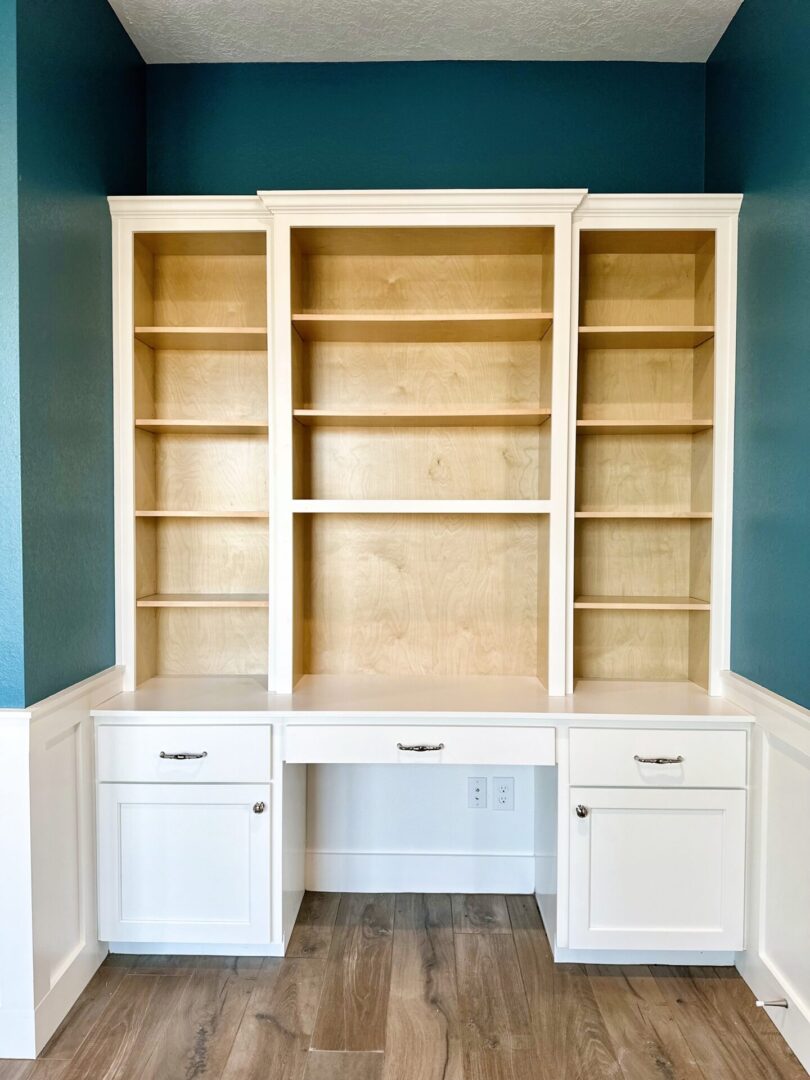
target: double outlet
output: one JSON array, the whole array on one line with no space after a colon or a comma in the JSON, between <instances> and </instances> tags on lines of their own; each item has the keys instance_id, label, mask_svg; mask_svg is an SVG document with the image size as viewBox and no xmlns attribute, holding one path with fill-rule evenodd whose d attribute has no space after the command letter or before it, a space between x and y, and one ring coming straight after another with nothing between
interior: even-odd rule
<instances>
[{"instance_id":1,"label":"double outlet","mask_svg":"<svg viewBox=\"0 0 810 1080\"><path fill-rule=\"evenodd\" d=\"M492 777L493 798L492 809L513 812L515 804L515 782L513 777ZM488 805L488 779L484 777L468 777L468 808L475 809L486 809Z\"/></svg>"}]
</instances>

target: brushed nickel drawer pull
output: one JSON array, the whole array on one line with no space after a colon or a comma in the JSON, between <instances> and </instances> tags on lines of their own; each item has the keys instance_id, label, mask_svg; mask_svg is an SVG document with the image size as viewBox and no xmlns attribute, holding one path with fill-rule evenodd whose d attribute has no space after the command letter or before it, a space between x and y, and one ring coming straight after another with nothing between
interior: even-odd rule
<instances>
[{"instance_id":1,"label":"brushed nickel drawer pull","mask_svg":"<svg viewBox=\"0 0 810 1080\"><path fill-rule=\"evenodd\" d=\"M416 753L429 752L437 752L442 750L445 748L445 744L441 743L433 745L427 744L419 744L407 745L397 742L397 748L399 751L418 752Z\"/></svg>"},{"instance_id":2,"label":"brushed nickel drawer pull","mask_svg":"<svg viewBox=\"0 0 810 1080\"><path fill-rule=\"evenodd\" d=\"M193 752L168 753L162 750L159 755L161 759L182 761L189 760L196 760L205 758L209 755L207 751L197 753Z\"/></svg>"},{"instance_id":3,"label":"brushed nickel drawer pull","mask_svg":"<svg viewBox=\"0 0 810 1080\"><path fill-rule=\"evenodd\" d=\"M674 765L683 763L685 759L680 755L674 758L666 757L642 757L638 755L634 755L634 759L637 763L663 765Z\"/></svg>"}]
</instances>

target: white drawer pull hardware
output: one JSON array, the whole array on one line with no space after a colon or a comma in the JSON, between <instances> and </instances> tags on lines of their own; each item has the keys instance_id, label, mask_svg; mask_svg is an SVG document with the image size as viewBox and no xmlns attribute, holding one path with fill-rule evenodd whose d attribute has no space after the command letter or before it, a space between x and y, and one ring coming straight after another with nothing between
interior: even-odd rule
<instances>
[{"instance_id":1,"label":"white drawer pull hardware","mask_svg":"<svg viewBox=\"0 0 810 1080\"><path fill-rule=\"evenodd\" d=\"M638 755L634 755L634 759L637 763L663 765L672 765L684 763L684 757L680 755L674 758L662 757L642 757Z\"/></svg>"},{"instance_id":2,"label":"white drawer pull hardware","mask_svg":"<svg viewBox=\"0 0 810 1080\"><path fill-rule=\"evenodd\" d=\"M762 1008L767 1007L774 1007L787 1009L789 1006L787 999L781 998L783 999L765 1000L756 1000L755 1003L756 1007Z\"/></svg>"},{"instance_id":3,"label":"white drawer pull hardware","mask_svg":"<svg viewBox=\"0 0 810 1080\"><path fill-rule=\"evenodd\" d=\"M419 753L426 752L437 752L443 750L446 744L442 743L433 745L427 744L422 744L406 745L401 743L397 743L397 750L402 751L415 752Z\"/></svg>"},{"instance_id":4,"label":"white drawer pull hardware","mask_svg":"<svg viewBox=\"0 0 810 1080\"><path fill-rule=\"evenodd\" d=\"M575 807L575 812L578 817L582 819L586 818L589 813L589 809L585 806L580 804Z\"/></svg>"},{"instance_id":5,"label":"white drawer pull hardware","mask_svg":"<svg viewBox=\"0 0 810 1080\"><path fill-rule=\"evenodd\" d=\"M266 804L262 800L254 804L252 809L255 814L261 814L264 812Z\"/></svg>"},{"instance_id":6,"label":"white drawer pull hardware","mask_svg":"<svg viewBox=\"0 0 810 1080\"><path fill-rule=\"evenodd\" d=\"M193 752L168 753L162 750L159 755L161 759L182 761L189 760L194 760L206 758L209 755L207 751L197 753Z\"/></svg>"}]
</instances>

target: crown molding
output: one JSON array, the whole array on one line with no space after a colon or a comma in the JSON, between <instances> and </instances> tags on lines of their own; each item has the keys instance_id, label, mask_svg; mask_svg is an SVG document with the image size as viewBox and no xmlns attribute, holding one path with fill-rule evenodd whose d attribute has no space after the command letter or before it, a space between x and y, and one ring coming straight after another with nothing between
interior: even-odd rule
<instances>
[{"instance_id":1,"label":"crown molding","mask_svg":"<svg viewBox=\"0 0 810 1080\"><path fill-rule=\"evenodd\" d=\"M167 217L196 214L201 216L212 215L226 215L230 217L253 217L266 213L261 199L257 195L239 196L206 196L111 196L107 198L112 218L125 217Z\"/></svg>"},{"instance_id":2,"label":"crown molding","mask_svg":"<svg viewBox=\"0 0 810 1080\"><path fill-rule=\"evenodd\" d=\"M741 194L698 194L587 194L574 213L575 220L593 220L602 217L647 217L651 215L675 215L716 217L720 215L738 216L743 198Z\"/></svg>"},{"instance_id":3,"label":"crown molding","mask_svg":"<svg viewBox=\"0 0 810 1080\"><path fill-rule=\"evenodd\" d=\"M479 212L490 211L571 213L579 206L587 189L435 189L437 190L259 191L258 196L269 213L310 214L332 214L366 212L373 213Z\"/></svg>"}]
</instances>

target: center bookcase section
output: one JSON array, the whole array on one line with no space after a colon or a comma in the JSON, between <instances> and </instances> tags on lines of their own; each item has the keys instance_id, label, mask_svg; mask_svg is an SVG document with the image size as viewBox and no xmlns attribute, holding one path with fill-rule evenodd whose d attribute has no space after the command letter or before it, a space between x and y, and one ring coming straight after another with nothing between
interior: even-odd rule
<instances>
[{"instance_id":1,"label":"center bookcase section","mask_svg":"<svg viewBox=\"0 0 810 1080\"><path fill-rule=\"evenodd\" d=\"M292 241L292 310L294 496L305 500L363 499L547 499L549 491L553 260L553 230L516 228L315 229L294 229Z\"/></svg>"},{"instance_id":2,"label":"center bookcase section","mask_svg":"<svg viewBox=\"0 0 810 1080\"><path fill-rule=\"evenodd\" d=\"M215 674L262 674L268 670L268 398L266 233L141 233L134 239L134 364L133 368L137 682L156 675Z\"/></svg>"},{"instance_id":3,"label":"center bookcase section","mask_svg":"<svg viewBox=\"0 0 810 1080\"><path fill-rule=\"evenodd\" d=\"M295 606L294 675L369 674L388 676L533 676L546 684L548 647L548 515L520 514L361 514L298 514L295 519Z\"/></svg>"}]
</instances>

